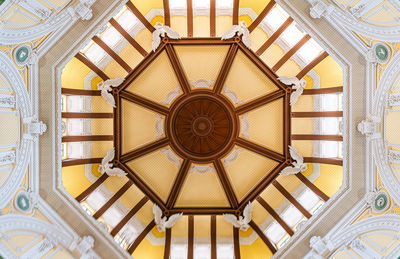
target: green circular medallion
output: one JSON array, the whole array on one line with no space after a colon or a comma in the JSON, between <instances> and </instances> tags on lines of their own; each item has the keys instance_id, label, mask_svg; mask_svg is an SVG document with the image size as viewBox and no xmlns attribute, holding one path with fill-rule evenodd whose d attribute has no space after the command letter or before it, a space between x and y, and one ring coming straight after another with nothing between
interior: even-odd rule
<instances>
[{"instance_id":1,"label":"green circular medallion","mask_svg":"<svg viewBox=\"0 0 400 259\"><path fill-rule=\"evenodd\" d=\"M28 198L24 195L19 195L17 198L17 206L18 206L20 210L25 211L27 211L28 210L30 206L30 202Z\"/></svg>"},{"instance_id":2,"label":"green circular medallion","mask_svg":"<svg viewBox=\"0 0 400 259\"><path fill-rule=\"evenodd\" d=\"M385 209L387 205L388 201L387 196L384 194L379 194L376 198L374 204L376 209L380 211Z\"/></svg>"},{"instance_id":3,"label":"green circular medallion","mask_svg":"<svg viewBox=\"0 0 400 259\"><path fill-rule=\"evenodd\" d=\"M387 61L387 60L389 57L389 52L388 48L385 45L379 44L375 46L375 51L377 58L381 61Z\"/></svg>"},{"instance_id":4,"label":"green circular medallion","mask_svg":"<svg viewBox=\"0 0 400 259\"><path fill-rule=\"evenodd\" d=\"M26 61L29 56L29 51L27 47L23 46L24 47L20 47L16 52L16 58L18 62L23 63Z\"/></svg>"}]
</instances>

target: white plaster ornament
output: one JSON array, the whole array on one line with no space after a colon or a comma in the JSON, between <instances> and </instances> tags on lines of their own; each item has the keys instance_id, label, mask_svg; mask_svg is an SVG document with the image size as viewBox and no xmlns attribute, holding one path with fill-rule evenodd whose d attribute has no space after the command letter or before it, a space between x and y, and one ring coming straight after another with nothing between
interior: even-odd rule
<instances>
[{"instance_id":1,"label":"white plaster ornament","mask_svg":"<svg viewBox=\"0 0 400 259\"><path fill-rule=\"evenodd\" d=\"M109 105L115 108L116 107L115 102L114 96L113 96L111 87L116 87L120 85L124 82L125 79L123 78L116 78L114 79L109 79L105 81L103 81L97 84L98 90L101 90L101 96L106 100Z\"/></svg>"},{"instance_id":2,"label":"white plaster ornament","mask_svg":"<svg viewBox=\"0 0 400 259\"><path fill-rule=\"evenodd\" d=\"M110 176L118 176L120 177L125 176L128 174L121 169L116 167L111 167L114 165L113 164L109 162L112 161L114 159L115 153L115 149L113 148L108 151L106 156L102 159L101 166L100 164L98 170L101 174L105 173Z\"/></svg>"},{"instance_id":3,"label":"white plaster ornament","mask_svg":"<svg viewBox=\"0 0 400 259\"><path fill-rule=\"evenodd\" d=\"M292 92L290 99L290 105L294 105L298 100L301 95L302 95L303 91L306 86L307 83L304 79L300 80L296 77L291 77L283 76L278 78L279 81L286 85L292 85L292 88L296 90L297 91Z\"/></svg>"},{"instance_id":4,"label":"white plaster ornament","mask_svg":"<svg viewBox=\"0 0 400 259\"><path fill-rule=\"evenodd\" d=\"M153 210L154 218L158 232L165 232L167 228L172 228L175 224L178 221L182 218L183 214L184 213L180 213L172 215L167 219L167 217L166 216L162 217L162 211L155 203L153 206Z\"/></svg>"},{"instance_id":5,"label":"white plaster ornament","mask_svg":"<svg viewBox=\"0 0 400 259\"><path fill-rule=\"evenodd\" d=\"M152 48L154 52L157 49L161 42L161 38L166 36L172 39L179 39L181 38L179 34L168 26L166 26L159 22L157 22L154 26L155 30L152 34Z\"/></svg>"},{"instance_id":6,"label":"white plaster ornament","mask_svg":"<svg viewBox=\"0 0 400 259\"><path fill-rule=\"evenodd\" d=\"M251 44L250 33L248 29L247 25L245 21L239 21L239 23L238 25L234 25L227 31L222 35L221 39L224 40L230 39L236 36L241 36L242 34L242 41L245 46L250 49L251 49Z\"/></svg>"},{"instance_id":7,"label":"white plaster ornament","mask_svg":"<svg viewBox=\"0 0 400 259\"><path fill-rule=\"evenodd\" d=\"M239 220L234 214L223 214L225 220L230 223L235 227L240 229L242 231L247 231L250 226L249 225L250 222L252 218L252 206L251 202L249 202L244 209L243 214L243 216L239 216Z\"/></svg>"},{"instance_id":8,"label":"white plaster ornament","mask_svg":"<svg viewBox=\"0 0 400 259\"><path fill-rule=\"evenodd\" d=\"M307 164L304 163L304 159L303 158L297 151L294 147L290 146L289 145L289 149L292 160L294 160L297 162L293 162L293 166L289 166L283 169L280 173L280 175L286 176L289 175L296 174L300 172L303 172L307 170Z\"/></svg>"}]
</instances>

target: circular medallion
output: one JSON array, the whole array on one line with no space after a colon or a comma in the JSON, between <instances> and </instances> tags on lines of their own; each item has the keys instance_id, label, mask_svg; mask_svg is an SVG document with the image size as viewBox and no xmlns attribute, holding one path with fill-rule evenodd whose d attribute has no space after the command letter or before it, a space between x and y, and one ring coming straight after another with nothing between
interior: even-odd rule
<instances>
[{"instance_id":1,"label":"circular medallion","mask_svg":"<svg viewBox=\"0 0 400 259\"><path fill-rule=\"evenodd\" d=\"M17 47L13 52L14 59L18 66L23 66L27 64L29 60L29 58L31 54L31 48L29 45L25 44Z\"/></svg>"},{"instance_id":2,"label":"circular medallion","mask_svg":"<svg viewBox=\"0 0 400 259\"><path fill-rule=\"evenodd\" d=\"M382 44L377 44L374 46L375 50L375 54L377 59L381 64L385 63L389 60L390 56L390 50L386 45Z\"/></svg>"},{"instance_id":3,"label":"circular medallion","mask_svg":"<svg viewBox=\"0 0 400 259\"><path fill-rule=\"evenodd\" d=\"M376 213L380 213L386 211L390 204L390 200L386 192L382 191L379 191L376 195L374 200L373 207L373 211Z\"/></svg>"},{"instance_id":4,"label":"circular medallion","mask_svg":"<svg viewBox=\"0 0 400 259\"><path fill-rule=\"evenodd\" d=\"M237 132L237 119L233 111L231 104L222 97L212 95L211 93L202 92L191 95L176 102L171 109L172 111L167 120L167 130L172 140L172 147L175 151L192 160L200 162L205 161L209 161L218 158L227 152L232 147L234 138Z\"/></svg>"},{"instance_id":5,"label":"circular medallion","mask_svg":"<svg viewBox=\"0 0 400 259\"><path fill-rule=\"evenodd\" d=\"M24 191L20 191L16 196L14 203L15 207L20 211L24 213L28 213L32 210L31 203L31 202L28 195L29 194Z\"/></svg>"}]
</instances>

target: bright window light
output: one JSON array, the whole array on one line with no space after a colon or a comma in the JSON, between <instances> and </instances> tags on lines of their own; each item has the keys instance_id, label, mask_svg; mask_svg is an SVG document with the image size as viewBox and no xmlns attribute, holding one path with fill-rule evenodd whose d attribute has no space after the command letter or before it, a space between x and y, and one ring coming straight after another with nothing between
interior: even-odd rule
<instances>
[{"instance_id":1,"label":"bright window light","mask_svg":"<svg viewBox=\"0 0 400 259\"><path fill-rule=\"evenodd\" d=\"M338 94L323 94L325 95L321 95L321 111L337 111L339 107L339 98Z\"/></svg>"},{"instance_id":2,"label":"bright window light","mask_svg":"<svg viewBox=\"0 0 400 259\"><path fill-rule=\"evenodd\" d=\"M84 54L86 55L88 59L92 61L96 65L100 63L100 62L107 54L103 49L96 44L93 44Z\"/></svg>"},{"instance_id":3,"label":"bright window light","mask_svg":"<svg viewBox=\"0 0 400 259\"><path fill-rule=\"evenodd\" d=\"M272 9L268 15L264 18L264 21L271 27L273 31L275 31L285 22L288 17L287 13L281 8L278 6L276 6L276 7Z\"/></svg>"},{"instance_id":4,"label":"bright window light","mask_svg":"<svg viewBox=\"0 0 400 259\"><path fill-rule=\"evenodd\" d=\"M113 205L103 214L103 218L107 223L113 227L115 226L122 220L123 216L121 212L117 207Z\"/></svg>"},{"instance_id":5,"label":"bright window light","mask_svg":"<svg viewBox=\"0 0 400 259\"><path fill-rule=\"evenodd\" d=\"M82 119L67 119L67 127L68 135L82 135L83 129L83 123ZM68 153L68 157L80 158L83 154L83 147L82 145L82 150L80 151L77 148L70 145L68 145L68 149L69 149ZM81 144L81 142L69 142L69 144L76 143ZM76 148L76 150L70 150L70 148ZM79 153L73 153L75 152L79 152Z\"/></svg>"},{"instance_id":6,"label":"bright window light","mask_svg":"<svg viewBox=\"0 0 400 259\"><path fill-rule=\"evenodd\" d=\"M169 4L171 9L180 8L186 8L186 0L169 0Z\"/></svg>"},{"instance_id":7,"label":"bright window light","mask_svg":"<svg viewBox=\"0 0 400 259\"><path fill-rule=\"evenodd\" d=\"M321 134L328 135L335 135L339 134L339 122L338 118L334 117L328 117L324 118L325 117L321 118Z\"/></svg>"},{"instance_id":8,"label":"bright window light","mask_svg":"<svg viewBox=\"0 0 400 259\"><path fill-rule=\"evenodd\" d=\"M68 153L68 157L71 158L83 158L83 143L81 142L69 142L68 145L68 149L67 147Z\"/></svg>"},{"instance_id":9,"label":"bright window light","mask_svg":"<svg viewBox=\"0 0 400 259\"><path fill-rule=\"evenodd\" d=\"M286 235L286 232L275 220L264 232L265 235L275 244L279 242L282 238L282 237Z\"/></svg>"},{"instance_id":10,"label":"bright window light","mask_svg":"<svg viewBox=\"0 0 400 259\"><path fill-rule=\"evenodd\" d=\"M324 201L321 201L317 203L314 207L314 208L311 209L311 213L314 214L318 212L323 206L324 205Z\"/></svg>"},{"instance_id":11,"label":"bright window light","mask_svg":"<svg viewBox=\"0 0 400 259\"><path fill-rule=\"evenodd\" d=\"M218 244L217 247L217 258L220 259L233 259L234 257L234 249L232 244Z\"/></svg>"},{"instance_id":12,"label":"bright window light","mask_svg":"<svg viewBox=\"0 0 400 259\"><path fill-rule=\"evenodd\" d=\"M290 235L286 234L288 235L286 235L278 242L276 246L277 246L278 250L279 249L285 245L290 239Z\"/></svg>"},{"instance_id":13,"label":"bright window light","mask_svg":"<svg viewBox=\"0 0 400 259\"><path fill-rule=\"evenodd\" d=\"M286 222L288 226L292 228L304 217L300 211L292 205L289 205L287 209L282 213L281 218Z\"/></svg>"},{"instance_id":14,"label":"bright window light","mask_svg":"<svg viewBox=\"0 0 400 259\"><path fill-rule=\"evenodd\" d=\"M113 48L119 43L122 38L122 35L113 27L109 27L101 36L101 38L105 43L107 45L112 48Z\"/></svg>"},{"instance_id":15,"label":"bright window light","mask_svg":"<svg viewBox=\"0 0 400 259\"><path fill-rule=\"evenodd\" d=\"M185 244L172 244L171 247L171 253L170 258L173 259L186 259L187 257L187 245Z\"/></svg>"},{"instance_id":16,"label":"bright window light","mask_svg":"<svg viewBox=\"0 0 400 259\"><path fill-rule=\"evenodd\" d=\"M98 189L93 192L87 197L86 202L96 211L100 209L106 202L109 199L106 199L101 192L100 193L99 189Z\"/></svg>"},{"instance_id":17,"label":"bright window light","mask_svg":"<svg viewBox=\"0 0 400 259\"><path fill-rule=\"evenodd\" d=\"M210 1L208 0L193 0L193 7L196 8L210 8Z\"/></svg>"},{"instance_id":18,"label":"bright window light","mask_svg":"<svg viewBox=\"0 0 400 259\"><path fill-rule=\"evenodd\" d=\"M297 27L296 24L293 23L282 33L281 38L290 46L288 47L293 47L294 45L298 43L305 34L306 33L301 32Z\"/></svg>"},{"instance_id":19,"label":"bright window light","mask_svg":"<svg viewBox=\"0 0 400 259\"><path fill-rule=\"evenodd\" d=\"M321 157L330 158L337 158L339 154L338 155L339 149L339 145L337 141L321 141Z\"/></svg>"},{"instance_id":20,"label":"bright window light","mask_svg":"<svg viewBox=\"0 0 400 259\"><path fill-rule=\"evenodd\" d=\"M233 0L216 0L216 8L233 8Z\"/></svg>"},{"instance_id":21,"label":"bright window light","mask_svg":"<svg viewBox=\"0 0 400 259\"><path fill-rule=\"evenodd\" d=\"M117 20L120 25L127 31L129 31L138 23L138 19L136 17L131 11L127 10L125 10Z\"/></svg>"},{"instance_id":22,"label":"bright window light","mask_svg":"<svg viewBox=\"0 0 400 259\"><path fill-rule=\"evenodd\" d=\"M83 112L83 106L84 100L82 96L67 96L66 99L67 103L66 107L66 111L71 112Z\"/></svg>"},{"instance_id":23,"label":"bright window light","mask_svg":"<svg viewBox=\"0 0 400 259\"><path fill-rule=\"evenodd\" d=\"M85 212L89 215L91 215L95 212L94 211L86 202L82 202L84 203L81 203L81 206Z\"/></svg>"},{"instance_id":24,"label":"bright window light","mask_svg":"<svg viewBox=\"0 0 400 259\"><path fill-rule=\"evenodd\" d=\"M297 54L298 54L308 63L315 59L322 51L322 49L315 46L318 46L314 40L314 44L312 39L310 40L298 50Z\"/></svg>"},{"instance_id":25,"label":"bright window light","mask_svg":"<svg viewBox=\"0 0 400 259\"><path fill-rule=\"evenodd\" d=\"M343 142L340 141L338 145L339 145L338 150L338 158L343 158Z\"/></svg>"},{"instance_id":26,"label":"bright window light","mask_svg":"<svg viewBox=\"0 0 400 259\"><path fill-rule=\"evenodd\" d=\"M194 247L194 259L210 259L211 257L211 246L207 244L196 244Z\"/></svg>"},{"instance_id":27,"label":"bright window light","mask_svg":"<svg viewBox=\"0 0 400 259\"><path fill-rule=\"evenodd\" d=\"M319 198L316 194L315 196L315 193L308 189L306 189L300 196L298 199L299 203L307 210L310 211L315 205L317 203L321 200Z\"/></svg>"}]
</instances>

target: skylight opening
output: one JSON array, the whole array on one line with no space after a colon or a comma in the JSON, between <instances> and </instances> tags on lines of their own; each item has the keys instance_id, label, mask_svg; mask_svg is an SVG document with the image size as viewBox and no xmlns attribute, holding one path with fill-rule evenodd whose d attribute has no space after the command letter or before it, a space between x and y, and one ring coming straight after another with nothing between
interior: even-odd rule
<instances>
[{"instance_id":1,"label":"skylight opening","mask_svg":"<svg viewBox=\"0 0 400 259\"><path fill-rule=\"evenodd\" d=\"M296 208L293 205L289 205L287 209L283 212L281 216L288 226L292 228L304 217L302 213Z\"/></svg>"},{"instance_id":2,"label":"skylight opening","mask_svg":"<svg viewBox=\"0 0 400 259\"><path fill-rule=\"evenodd\" d=\"M84 53L88 59L94 63L96 65L98 65L101 61L102 59L106 57L107 53L100 47L96 44L92 44L90 48L89 47L85 53L84 51Z\"/></svg>"},{"instance_id":3,"label":"skylight opening","mask_svg":"<svg viewBox=\"0 0 400 259\"><path fill-rule=\"evenodd\" d=\"M292 23L282 34L280 37L290 46L288 47L292 47L295 45L302 39L305 34L305 33L300 31L295 23Z\"/></svg>"},{"instance_id":4,"label":"skylight opening","mask_svg":"<svg viewBox=\"0 0 400 259\"><path fill-rule=\"evenodd\" d=\"M216 0L216 8L233 8L233 0Z\"/></svg>"},{"instance_id":5,"label":"skylight opening","mask_svg":"<svg viewBox=\"0 0 400 259\"><path fill-rule=\"evenodd\" d=\"M323 94L325 95L321 95L321 111L338 111L340 107L339 102L339 95L337 94Z\"/></svg>"},{"instance_id":6,"label":"skylight opening","mask_svg":"<svg viewBox=\"0 0 400 259\"><path fill-rule=\"evenodd\" d=\"M298 202L308 211L310 211L320 200L320 199L315 193L308 189L306 189L300 196L298 199Z\"/></svg>"},{"instance_id":7,"label":"skylight opening","mask_svg":"<svg viewBox=\"0 0 400 259\"><path fill-rule=\"evenodd\" d=\"M68 158L82 158L84 157L83 150L83 143L81 142L69 142L68 145L68 149L67 147L68 153ZM72 134L75 135L79 135L77 134Z\"/></svg>"},{"instance_id":8,"label":"skylight opening","mask_svg":"<svg viewBox=\"0 0 400 259\"><path fill-rule=\"evenodd\" d=\"M211 257L211 246L207 244L195 244L194 249L194 259L210 259Z\"/></svg>"},{"instance_id":9,"label":"skylight opening","mask_svg":"<svg viewBox=\"0 0 400 259\"><path fill-rule=\"evenodd\" d=\"M169 0L169 5L171 9L181 9L186 8L186 0Z\"/></svg>"},{"instance_id":10,"label":"skylight opening","mask_svg":"<svg viewBox=\"0 0 400 259\"><path fill-rule=\"evenodd\" d=\"M277 5L276 5L264 19L263 21L267 23L272 29L274 31L275 31L286 21L289 16L288 15L282 8Z\"/></svg>"},{"instance_id":11,"label":"skylight opening","mask_svg":"<svg viewBox=\"0 0 400 259\"><path fill-rule=\"evenodd\" d=\"M83 112L83 108L84 100L82 96L67 96L66 99L67 102L66 107L66 111L69 112Z\"/></svg>"},{"instance_id":12,"label":"skylight opening","mask_svg":"<svg viewBox=\"0 0 400 259\"><path fill-rule=\"evenodd\" d=\"M122 36L115 28L110 26L100 37L105 43L107 45L111 48L115 48L120 41L122 40Z\"/></svg>"},{"instance_id":13,"label":"skylight opening","mask_svg":"<svg viewBox=\"0 0 400 259\"><path fill-rule=\"evenodd\" d=\"M193 6L194 8L209 9L210 7L210 1L208 0L194 0L193 2Z\"/></svg>"},{"instance_id":14,"label":"skylight opening","mask_svg":"<svg viewBox=\"0 0 400 259\"><path fill-rule=\"evenodd\" d=\"M130 11L126 9L125 9L123 13L116 19L121 26L128 32L132 30L135 25L139 22L136 16Z\"/></svg>"},{"instance_id":15,"label":"skylight opening","mask_svg":"<svg viewBox=\"0 0 400 259\"><path fill-rule=\"evenodd\" d=\"M276 244L285 236L286 232L282 227L283 226L279 225L275 220L265 231L264 229L264 233L268 238L270 240L275 244Z\"/></svg>"},{"instance_id":16,"label":"skylight opening","mask_svg":"<svg viewBox=\"0 0 400 259\"><path fill-rule=\"evenodd\" d=\"M218 244L217 247L217 258L220 259L230 259L234 258L234 248L232 244Z\"/></svg>"},{"instance_id":17,"label":"skylight opening","mask_svg":"<svg viewBox=\"0 0 400 259\"><path fill-rule=\"evenodd\" d=\"M186 259L187 257L187 253L188 247L187 249L187 244L171 244L171 253L170 255L171 259Z\"/></svg>"},{"instance_id":18,"label":"skylight opening","mask_svg":"<svg viewBox=\"0 0 400 259\"><path fill-rule=\"evenodd\" d=\"M330 158L337 158L339 155L339 142L337 141L321 141L321 157Z\"/></svg>"},{"instance_id":19,"label":"skylight opening","mask_svg":"<svg viewBox=\"0 0 400 259\"><path fill-rule=\"evenodd\" d=\"M339 118L335 117L322 117L321 120L321 133L324 135L337 135L340 133L339 130Z\"/></svg>"},{"instance_id":20,"label":"skylight opening","mask_svg":"<svg viewBox=\"0 0 400 259\"><path fill-rule=\"evenodd\" d=\"M299 55L308 63L315 59L323 50L313 39L310 39L307 43L298 50L297 53Z\"/></svg>"}]
</instances>

